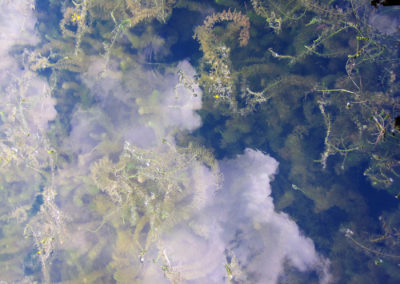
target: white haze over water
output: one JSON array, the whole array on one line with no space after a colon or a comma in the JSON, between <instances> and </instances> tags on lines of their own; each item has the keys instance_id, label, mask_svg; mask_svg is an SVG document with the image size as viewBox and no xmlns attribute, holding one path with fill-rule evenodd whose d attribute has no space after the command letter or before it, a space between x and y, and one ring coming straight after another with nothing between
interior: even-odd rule
<instances>
[{"instance_id":1,"label":"white haze over water","mask_svg":"<svg viewBox=\"0 0 400 284\"><path fill-rule=\"evenodd\" d=\"M185 223L178 224L174 229L162 235L160 242L173 268L178 269L182 277L191 283L223 283L227 276L225 265L228 259L236 257L241 271L233 270L234 278L241 283L277 283L280 276L285 273L285 266L289 265L302 272L315 271L319 274L321 283L327 283L331 279L328 270L329 262L317 253L312 240L303 235L296 224L287 214L275 212L270 184L278 169L278 162L271 157L259 151L248 149L234 159L219 161L224 180L222 187L214 194L212 189L189 224ZM69 171L78 176L88 174L87 162L101 158L101 145L105 140L122 143L126 141L139 147L153 150L165 138L174 146L173 135L178 131L192 131L201 125L201 118L195 111L201 109L201 91L195 86L197 97L179 84L177 72L170 72L165 75L144 71L123 73L111 65L108 71L100 76L104 62L96 57L92 61L87 73L81 78L99 102L88 110L79 107L75 109L71 122L71 131L63 146L78 157L78 163L71 162L68 169L65 165L57 175L59 179L68 175L61 171ZM34 44L38 41L33 29L36 20L26 1L1 1L0 22L1 90L11 94L12 87L19 84L19 77L24 79L25 92L32 103L31 111L27 112L30 130L46 130L48 121L55 119L54 99L46 96L49 87L45 81L30 71L20 68L15 60L9 53L15 44ZM143 283L168 283L161 269L148 258L143 267ZM208 168L204 167L201 173L193 177L193 183L209 187L216 182ZM181 61L175 71L181 68L188 77L193 77L196 73L188 61ZM75 240L82 240L80 245L88 242L82 232L75 231ZM62 211L65 198L60 192L59 202Z\"/></svg>"}]
</instances>

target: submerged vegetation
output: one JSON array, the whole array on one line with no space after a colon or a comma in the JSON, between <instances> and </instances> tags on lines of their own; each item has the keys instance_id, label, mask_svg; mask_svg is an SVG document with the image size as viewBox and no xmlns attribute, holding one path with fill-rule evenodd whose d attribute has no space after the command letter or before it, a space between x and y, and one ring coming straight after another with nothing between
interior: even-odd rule
<instances>
[{"instance_id":1,"label":"submerged vegetation","mask_svg":"<svg viewBox=\"0 0 400 284\"><path fill-rule=\"evenodd\" d=\"M281 163L281 169L272 185L275 208L290 215L325 257L302 262L287 255L275 262L277 275L285 269L288 279L278 279L284 283L316 283L330 279L335 283L397 283L400 278L398 267L400 259L399 232L400 135L399 28L382 27L378 19L400 21L398 16L384 13L362 0L298 0L284 1L262 0L240 1L140 0L97 1L89 0L29 2L28 1L3 2L2 21L10 14L13 28L0 28L8 38L1 39L2 103L0 107L0 159L1 229L0 280L12 283L104 282L135 283L150 279L157 282L177 283L204 280L222 269L226 283L256 282L263 273L256 271L252 257L238 249L240 238L254 246L251 251L268 247L268 237L274 226L255 214L239 220L229 244L224 247L212 236L225 233L207 213L225 181L219 165L223 157L226 170L242 171L251 182L227 180L222 203L246 214L252 211L234 198L250 199L239 186L250 187L257 183L243 157L241 166L230 166L226 159L237 156L246 148L259 149L272 155ZM204 249L204 256L189 257L177 247L192 248L198 245ZM329 273L323 270L328 261L318 266L312 261L330 259ZM193 48L189 59L175 50ZM243 237L249 225L257 234ZM279 221L289 225L284 213L280 213ZM234 221L216 216L217 220L228 224ZM223 257L222 263L217 252L207 250L214 247Z\"/></svg>"}]
</instances>

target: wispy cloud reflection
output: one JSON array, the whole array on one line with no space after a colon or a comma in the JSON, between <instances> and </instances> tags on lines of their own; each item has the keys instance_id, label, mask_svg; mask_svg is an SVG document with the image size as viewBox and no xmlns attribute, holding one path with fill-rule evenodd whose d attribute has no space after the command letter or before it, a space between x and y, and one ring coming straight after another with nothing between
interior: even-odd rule
<instances>
[{"instance_id":1,"label":"wispy cloud reflection","mask_svg":"<svg viewBox=\"0 0 400 284\"><path fill-rule=\"evenodd\" d=\"M319 274L321 283L328 283L330 279L328 268L329 262L317 254L312 240L302 235L297 225L287 214L275 212L271 192L270 183L277 171L278 165L276 160L258 151L247 149L244 154L232 160L225 160L221 162L221 169L224 175L224 184L221 190L217 192L215 199L200 212L195 221L172 232L165 236L163 240L163 245L173 266L181 273L181 277L187 280L197 279L193 283L222 283L230 277L239 283L277 283L279 276L285 273L284 267L288 264L301 272L310 271L315 271ZM235 257L238 265L233 264Z\"/></svg>"}]
</instances>

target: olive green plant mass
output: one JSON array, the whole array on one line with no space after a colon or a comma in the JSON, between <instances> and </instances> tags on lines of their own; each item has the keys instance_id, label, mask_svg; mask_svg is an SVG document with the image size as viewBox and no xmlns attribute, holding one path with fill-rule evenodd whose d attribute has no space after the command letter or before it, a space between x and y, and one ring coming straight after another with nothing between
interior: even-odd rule
<instances>
[{"instance_id":1,"label":"olive green plant mass","mask_svg":"<svg viewBox=\"0 0 400 284\"><path fill-rule=\"evenodd\" d=\"M0 0L0 283L398 283L400 279L400 215L399 211L400 185L400 11L398 7L374 6L363 0L211 0L203 1L181 0Z\"/></svg>"}]
</instances>

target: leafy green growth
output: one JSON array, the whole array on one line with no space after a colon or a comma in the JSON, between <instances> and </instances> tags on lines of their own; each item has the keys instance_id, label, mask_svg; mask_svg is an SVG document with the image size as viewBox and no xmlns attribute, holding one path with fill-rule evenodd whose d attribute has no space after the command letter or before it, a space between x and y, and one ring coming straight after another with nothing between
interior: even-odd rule
<instances>
[{"instance_id":1,"label":"leafy green growth","mask_svg":"<svg viewBox=\"0 0 400 284\"><path fill-rule=\"evenodd\" d=\"M134 250L144 258L145 252L151 249L153 245L158 243L162 233L182 221L188 222L193 212L203 207L211 192L217 189L218 184L208 185L203 181L210 176L209 169L213 171L214 178L218 182L219 174L217 164L210 154L202 148L191 145L187 148L179 148L166 142L157 149L149 150L138 148L126 142L123 150L116 163L105 157L94 163L91 168L91 177L100 190L106 193L117 207L123 221L124 226L134 228L130 238L136 246ZM165 267L163 271L167 274L171 272ZM125 265L115 263L119 267Z\"/></svg>"}]
</instances>

